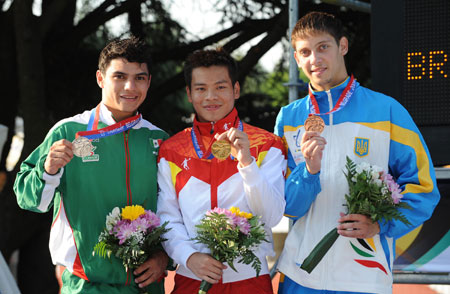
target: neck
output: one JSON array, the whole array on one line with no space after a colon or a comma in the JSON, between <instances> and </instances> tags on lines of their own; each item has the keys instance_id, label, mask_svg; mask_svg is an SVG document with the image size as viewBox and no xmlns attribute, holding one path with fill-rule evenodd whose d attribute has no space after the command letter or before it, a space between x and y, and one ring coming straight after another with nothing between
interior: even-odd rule
<instances>
[{"instance_id":1,"label":"neck","mask_svg":"<svg viewBox=\"0 0 450 294\"><path fill-rule=\"evenodd\" d=\"M314 86L314 84L312 83L310 83L312 90L317 92L320 91L329 91L329 90L338 86L345 82L349 76L346 73L346 75L338 79L336 79L337 81L332 84L333 85L322 87L318 86Z\"/></svg>"},{"instance_id":2,"label":"neck","mask_svg":"<svg viewBox=\"0 0 450 294\"><path fill-rule=\"evenodd\" d=\"M110 107L106 106L111 113L113 118L116 122L119 122L131 117L135 115L136 115L137 111L133 112L127 112L119 111L115 109L111 109Z\"/></svg>"}]
</instances>

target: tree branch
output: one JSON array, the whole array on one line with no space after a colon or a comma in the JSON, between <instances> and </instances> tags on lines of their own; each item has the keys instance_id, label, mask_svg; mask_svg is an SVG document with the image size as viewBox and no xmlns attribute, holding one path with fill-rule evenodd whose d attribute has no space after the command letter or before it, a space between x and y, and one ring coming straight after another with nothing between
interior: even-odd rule
<instances>
[{"instance_id":1,"label":"tree branch","mask_svg":"<svg viewBox=\"0 0 450 294\"><path fill-rule=\"evenodd\" d=\"M258 44L254 46L249 50L244 58L240 61L239 66L240 69L238 79L242 84L244 78L250 71L258 62L260 58L278 42L286 33L288 26L288 19L287 15L288 10L286 6L277 17L278 20L272 30L269 31L266 37L263 38Z\"/></svg>"},{"instance_id":2,"label":"tree branch","mask_svg":"<svg viewBox=\"0 0 450 294\"><path fill-rule=\"evenodd\" d=\"M240 23L236 24L229 28L219 32L204 39L194 42L175 48L171 50L163 50L153 53L152 57L159 62L162 62L168 60L184 60L188 54L198 49L204 48L208 45L216 43L233 35L234 34L244 30L249 32L257 28L265 28L269 27L273 20L253 20L247 19ZM251 40L250 38L245 41Z\"/></svg>"},{"instance_id":3,"label":"tree branch","mask_svg":"<svg viewBox=\"0 0 450 294\"><path fill-rule=\"evenodd\" d=\"M267 36L256 45L252 47L245 57L240 63L240 69L239 80L242 80L246 76L253 66L257 64L258 60L276 43L277 43L286 32L288 23L287 16L287 9L283 9L277 16L270 20L258 21L259 22L249 21L254 24L259 24L257 28L262 27L261 23L265 24L267 28L271 28L274 22L273 28L269 31ZM163 97L185 86L183 71L175 75L161 84L154 90L150 90L151 102L146 104L147 107L156 107L161 102ZM260 29L258 34L251 32L251 29L247 27L247 30L239 36L225 44L224 48L233 49L234 50L244 43L258 35L263 33L267 30ZM185 51L185 56L193 51ZM183 48L188 48L191 44L189 44ZM232 49L227 51L231 53ZM198 42L205 42L202 40ZM210 44L204 44L205 46Z\"/></svg>"},{"instance_id":4,"label":"tree branch","mask_svg":"<svg viewBox=\"0 0 450 294\"><path fill-rule=\"evenodd\" d=\"M73 31L68 33L67 35L69 38L64 42L63 46L71 46L76 44L80 44L83 39L90 34L94 32L97 28L113 18L129 11L131 7L136 3L133 2L138 1L140 4L146 0L135 0L123 1L119 3L112 9L108 11L106 10L116 1L112 0L106 0L97 8L80 21L76 27L74 27Z\"/></svg>"}]
</instances>

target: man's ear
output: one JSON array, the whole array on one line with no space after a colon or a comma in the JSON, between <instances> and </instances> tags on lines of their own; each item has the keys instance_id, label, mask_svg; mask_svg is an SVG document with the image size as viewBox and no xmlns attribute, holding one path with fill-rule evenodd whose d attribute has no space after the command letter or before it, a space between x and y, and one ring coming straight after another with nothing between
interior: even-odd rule
<instances>
[{"instance_id":1,"label":"man's ear","mask_svg":"<svg viewBox=\"0 0 450 294\"><path fill-rule=\"evenodd\" d=\"M97 83L100 88L103 88L104 86L104 78L100 70L97 70L96 75Z\"/></svg>"},{"instance_id":2,"label":"man's ear","mask_svg":"<svg viewBox=\"0 0 450 294\"><path fill-rule=\"evenodd\" d=\"M341 55L344 56L348 53L348 39L346 37L342 37L339 42L339 47Z\"/></svg>"},{"instance_id":3,"label":"man's ear","mask_svg":"<svg viewBox=\"0 0 450 294\"><path fill-rule=\"evenodd\" d=\"M191 92L188 86L186 86L186 92L188 97L188 101L191 103L192 103Z\"/></svg>"},{"instance_id":4,"label":"man's ear","mask_svg":"<svg viewBox=\"0 0 450 294\"><path fill-rule=\"evenodd\" d=\"M294 58L297 64L297 67L300 68L301 68L298 56L297 55L297 51L294 51Z\"/></svg>"},{"instance_id":5,"label":"man's ear","mask_svg":"<svg viewBox=\"0 0 450 294\"><path fill-rule=\"evenodd\" d=\"M239 99L240 95L240 85L238 81L236 81L233 88L235 101L237 99Z\"/></svg>"}]
</instances>

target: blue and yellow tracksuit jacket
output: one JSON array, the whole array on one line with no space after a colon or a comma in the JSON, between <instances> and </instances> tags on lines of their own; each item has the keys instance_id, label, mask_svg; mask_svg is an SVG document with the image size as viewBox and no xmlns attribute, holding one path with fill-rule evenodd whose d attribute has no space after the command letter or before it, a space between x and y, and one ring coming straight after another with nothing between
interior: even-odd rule
<instances>
[{"instance_id":1,"label":"blue and yellow tracksuit jacket","mask_svg":"<svg viewBox=\"0 0 450 294\"><path fill-rule=\"evenodd\" d=\"M440 197L436 184L433 165L426 145L418 129L407 111L394 99L361 86L356 82L356 89L348 103L340 110L322 117L326 124L322 135L327 141L322 160L321 173L314 175L309 174L300 150L301 137L305 131L303 125L310 112L311 105L309 95L282 108L277 118L275 133L284 139L288 146L288 169L289 175L286 182L286 215L295 221L288 235L278 266L279 270L297 283L309 288L339 291L349 291L375 293L392 293L392 267L395 254L395 239L411 231L430 217ZM303 261L313 248L332 228L336 227L341 212L345 213L344 196L348 191L348 185L344 174L347 155L356 163L365 162L382 167L392 175L403 190L403 201L407 202L413 209L401 211L412 224L410 227L399 221L380 222L380 233L371 239L362 240L340 237L311 274L299 268ZM314 92L321 113L326 113L333 108L350 79L328 91Z\"/></svg>"}]
</instances>

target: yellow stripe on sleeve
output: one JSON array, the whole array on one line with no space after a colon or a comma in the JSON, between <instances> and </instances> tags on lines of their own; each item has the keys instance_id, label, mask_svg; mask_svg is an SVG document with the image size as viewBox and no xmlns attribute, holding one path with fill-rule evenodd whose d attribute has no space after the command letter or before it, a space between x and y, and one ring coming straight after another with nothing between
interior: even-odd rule
<instances>
[{"instance_id":1,"label":"yellow stripe on sleeve","mask_svg":"<svg viewBox=\"0 0 450 294\"><path fill-rule=\"evenodd\" d=\"M418 169L418 177L420 185L414 184L407 184L403 193L430 193L435 188L429 172L430 168L427 154L418 134L415 132L391 123L387 121L381 121L383 122L369 123L358 123L370 128L390 132L391 136L391 140L410 147L414 150L416 157L416 165Z\"/></svg>"},{"instance_id":2,"label":"yellow stripe on sleeve","mask_svg":"<svg viewBox=\"0 0 450 294\"><path fill-rule=\"evenodd\" d=\"M176 177L177 175L182 169L177 166L176 164L169 161L168 161L171 172L171 174L172 182L175 188L176 181Z\"/></svg>"},{"instance_id":3,"label":"yellow stripe on sleeve","mask_svg":"<svg viewBox=\"0 0 450 294\"><path fill-rule=\"evenodd\" d=\"M256 162L258 166L259 167L266 156L268 151L263 151L258 154L258 158Z\"/></svg>"}]
</instances>

